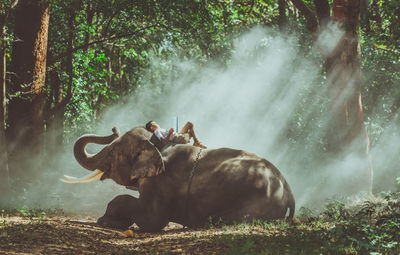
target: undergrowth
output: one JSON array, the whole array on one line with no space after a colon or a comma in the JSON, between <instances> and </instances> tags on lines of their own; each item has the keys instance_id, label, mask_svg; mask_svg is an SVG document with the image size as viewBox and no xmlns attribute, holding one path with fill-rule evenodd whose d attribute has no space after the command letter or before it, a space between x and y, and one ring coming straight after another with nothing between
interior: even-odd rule
<instances>
[{"instance_id":1,"label":"undergrowth","mask_svg":"<svg viewBox=\"0 0 400 255\"><path fill-rule=\"evenodd\" d=\"M299 208L294 223L289 223L285 221L263 221L259 220L231 225L226 225L219 219L210 219L208 227L197 232L192 232L201 237L192 245L202 247L212 247L213 254L375 254L400 254L400 192L394 193L384 193L364 199L329 200L322 211L317 212L307 208ZM42 224L44 219L56 216L69 216L61 209L35 209L25 207L17 209L0 209L0 239L18 237L19 229L22 225L16 225L7 219L8 216L19 216L32 219L32 224ZM168 231L157 235L169 235ZM70 232L74 237L78 233ZM176 242L185 241L178 238ZM189 229L181 231L191 232ZM209 253L205 249L203 253Z\"/></svg>"},{"instance_id":2,"label":"undergrowth","mask_svg":"<svg viewBox=\"0 0 400 255\"><path fill-rule=\"evenodd\" d=\"M42 218L48 216L48 217L57 216L64 216L71 215L71 213L68 213L63 210L65 209L59 208L49 208L45 209L37 208L32 208L25 206L24 206L20 208L13 208L1 209L1 217L4 218L10 216L18 216L30 218Z\"/></svg>"},{"instance_id":3,"label":"undergrowth","mask_svg":"<svg viewBox=\"0 0 400 255\"><path fill-rule=\"evenodd\" d=\"M256 221L249 223L243 223L232 226L222 226L227 230L232 230L232 232L214 238L214 242L218 245L226 247L225 254L376 254L400 254L400 192L381 194L362 201L347 201L331 200L327 202L322 212L315 212L306 208L300 208L298 215L294 224L288 224L282 221L268 222Z\"/></svg>"}]
</instances>

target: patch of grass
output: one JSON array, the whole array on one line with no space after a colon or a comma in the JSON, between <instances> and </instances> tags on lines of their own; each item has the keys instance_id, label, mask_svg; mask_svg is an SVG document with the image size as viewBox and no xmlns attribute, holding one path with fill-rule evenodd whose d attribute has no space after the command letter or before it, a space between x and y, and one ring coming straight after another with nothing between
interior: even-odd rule
<instances>
[{"instance_id":1,"label":"patch of grass","mask_svg":"<svg viewBox=\"0 0 400 255\"><path fill-rule=\"evenodd\" d=\"M283 221L264 222L258 221L237 224L233 226L225 226L227 234L214 238L215 245L224 247L225 254L400 254L400 193L381 194L381 195L359 203L349 203L331 200L327 203L324 210L318 214L306 208L299 210L299 222L295 225L290 225Z\"/></svg>"},{"instance_id":2,"label":"patch of grass","mask_svg":"<svg viewBox=\"0 0 400 255\"><path fill-rule=\"evenodd\" d=\"M39 221L42 221L50 217L59 216L66 216L71 215L71 213L67 213L61 208L53 208L45 209L35 208L31 208L24 206L25 207L17 208L13 208L1 209L1 217L0 219L4 219L11 216L18 216L28 218L32 220L33 219L39 219Z\"/></svg>"}]
</instances>

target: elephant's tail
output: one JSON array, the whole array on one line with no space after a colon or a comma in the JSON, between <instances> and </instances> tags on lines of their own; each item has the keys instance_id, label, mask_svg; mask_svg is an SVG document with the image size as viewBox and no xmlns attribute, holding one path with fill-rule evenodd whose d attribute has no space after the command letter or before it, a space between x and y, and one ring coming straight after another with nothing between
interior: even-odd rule
<instances>
[{"instance_id":1,"label":"elephant's tail","mask_svg":"<svg viewBox=\"0 0 400 255\"><path fill-rule=\"evenodd\" d=\"M292 196L290 203L289 201L289 215L287 219L289 220L287 221L292 221L294 216L295 210L295 202Z\"/></svg>"},{"instance_id":2,"label":"elephant's tail","mask_svg":"<svg viewBox=\"0 0 400 255\"><path fill-rule=\"evenodd\" d=\"M290 193L289 200L288 202L289 214L286 220L289 222L292 222L293 220L294 215L295 211L295 201L292 193L289 189Z\"/></svg>"}]
</instances>

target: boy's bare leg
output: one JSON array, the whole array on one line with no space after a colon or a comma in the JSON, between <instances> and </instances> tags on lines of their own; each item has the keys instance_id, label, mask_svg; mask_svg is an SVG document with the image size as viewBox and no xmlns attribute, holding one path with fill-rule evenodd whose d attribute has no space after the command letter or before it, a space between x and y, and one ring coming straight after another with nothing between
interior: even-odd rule
<instances>
[{"instance_id":1,"label":"boy's bare leg","mask_svg":"<svg viewBox=\"0 0 400 255\"><path fill-rule=\"evenodd\" d=\"M194 130L194 126L193 123L189 122L188 121L182 129L180 133L182 134L187 133L191 136L189 137L193 137L194 141L194 144L192 145L197 146L202 148L206 148L206 146L199 141L196 135Z\"/></svg>"},{"instance_id":2,"label":"boy's bare leg","mask_svg":"<svg viewBox=\"0 0 400 255\"><path fill-rule=\"evenodd\" d=\"M191 135L189 131L189 130L193 128L193 123L189 122L187 122L180 132L181 134L188 133Z\"/></svg>"}]
</instances>

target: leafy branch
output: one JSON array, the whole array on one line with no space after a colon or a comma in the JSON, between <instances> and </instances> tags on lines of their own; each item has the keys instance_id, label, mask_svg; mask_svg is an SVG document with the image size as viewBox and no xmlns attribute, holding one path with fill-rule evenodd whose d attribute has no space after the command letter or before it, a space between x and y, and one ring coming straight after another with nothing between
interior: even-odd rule
<instances>
[{"instance_id":1,"label":"leafy branch","mask_svg":"<svg viewBox=\"0 0 400 255\"><path fill-rule=\"evenodd\" d=\"M79 50L84 49L92 45L108 42L120 39L129 37L142 32L148 29L153 28L158 26L158 24L152 24L154 25L147 26L129 33L124 33L118 34L105 38L103 38L86 43L83 44L72 49L72 53L73 53ZM63 53L48 60L48 65L52 65L61 59L67 56L70 53L67 51Z\"/></svg>"}]
</instances>

